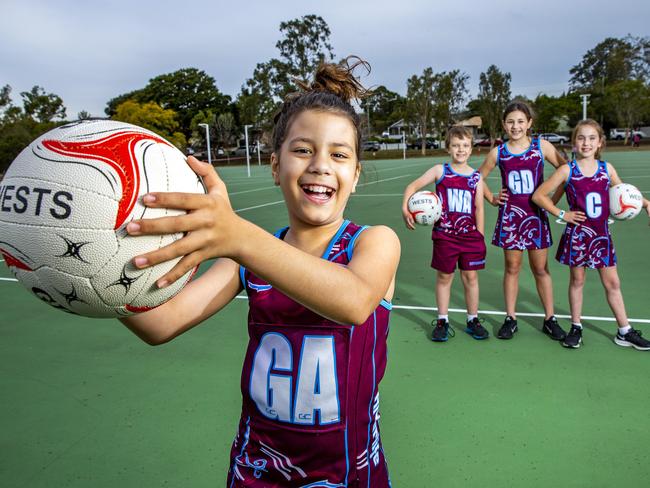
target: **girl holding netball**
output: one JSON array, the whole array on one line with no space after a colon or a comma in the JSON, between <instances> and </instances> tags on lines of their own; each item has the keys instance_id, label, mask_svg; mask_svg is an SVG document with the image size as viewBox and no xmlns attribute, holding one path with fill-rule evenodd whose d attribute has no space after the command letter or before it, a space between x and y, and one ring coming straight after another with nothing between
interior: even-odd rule
<instances>
[{"instance_id":1,"label":"girl holding netball","mask_svg":"<svg viewBox=\"0 0 650 488\"><path fill-rule=\"evenodd\" d=\"M641 350L650 350L650 342L629 325L617 272L615 250L608 227L609 209L609 188L622 182L612 164L599 159L605 139L601 126L595 120L587 119L578 123L573 132L572 140L577 150L577 158L559 169L535 191L533 199L538 205L567 223L555 257L559 262L570 267L569 299L572 323L570 331L561 344L568 348L579 348L582 342L581 316L586 268L597 269L606 294L606 298L618 324L618 330L614 340L616 344ZM563 184L570 210L562 210L546 195ZM650 216L650 201L643 199L643 204Z\"/></svg>"},{"instance_id":2,"label":"girl holding netball","mask_svg":"<svg viewBox=\"0 0 650 488\"><path fill-rule=\"evenodd\" d=\"M551 143L538 137L530 137L530 131L533 121L532 112L529 106L521 101L513 101L506 107L502 120L503 127L508 137L508 141L492 149L480 169L484 181L497 165L501 174L502 189L496 196L485 185L485 197L493 206L500 206L492 244L503 248L505 260L503 285L506 311L506 318L497 335L501 339L511 339L517 330L516 307L519 285L519 278L524 252L528 253L529 264L535 280L537 289L545 314L542 330L553 340L563 340L566 334L559 325L554 315L552 280L548 269L547 252L552 243L547 213L532 201L531 196L543 181L544 164L546 160L557 168L566 162Z\"/></svg>"},{"instance_id":3,"label":"girl holding netball","mask_svg":"<svg viewBox=\"0 0 650 488\"><path fill-rule=\"evenodd\" d=\"M173 281L207 258L218 257L212 266L168 302L158 308L121 320L147 343L161 344L197 325L224 307L244 288L249 296L249 340L241 380L243 404L239 429L232 448L228 487L353 486L389 487L389 480L379 435L379 397L377 387L385 371L389 311L401 246L394 232L385 226L364 227L344 219L345 206L359 179L360 120L350 102L365 93L352 71L361 61L350 66L347 59L339 65L321 64L310 86L301 83L302 91L287 98L275 119L271 165L273 179L283 192L290 224L273 235L238 216L231 208L225 186L211 166L188 157L189 164L205 180L208 195L161 193L147 195L144 199L148 206L186 209L188 214L180 217L135 221L127 227L131 235L185 232L186 236L168 247L133 259L140 269L179 256L186 256L158 282L160 287Z\"/></svg>"},{"instance_id":4,"label":"girl holding netball","mask_svg":"<svg viewBox=\"0 0 650 488\"><path fill-rule=\"evenodd\" d=\"M408 200L416 192L422 188L435 182L436 192L442 203L442 213L440 218L434 225L432 234L433 244L433 254L431 266L437 270L436 287L436 298L438 309L438 316L432 335L432 340L436 342L444 342L448 340L450 327L448 317L448 310L455 269L458 265L465 292L467 311L467 323L465 331L477 340L488 339L489 333L478 320L479 287L477 270L485 268L486 250L484 240L483 188L480 173L469 166L468 161L472 151L472 132L464 127L456 126L449 129L446 142L452 163L437 164L407 186L404 192L402 212L407 228L414 230L414 219L408 209Z\"/></svg>"}]
</instances>

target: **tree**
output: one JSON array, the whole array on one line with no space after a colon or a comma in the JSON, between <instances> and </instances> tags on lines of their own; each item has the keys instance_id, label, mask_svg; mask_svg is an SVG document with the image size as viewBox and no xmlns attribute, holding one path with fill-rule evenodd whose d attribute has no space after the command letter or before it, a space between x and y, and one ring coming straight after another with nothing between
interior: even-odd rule
<instances>
[{"instance_id":1,"label":"tree","mask_svg":"<svg viewBox=\"0 0 650 488\"><path fill-rule=\"evenodd\" d=\"M230 113L223 113L216 117L215 122L215 129L218 144L222 147L227 147L231 144L236 134L236 125L234 116Z\"/></svg>"},{"instance_id":2,"label":"tree","mask_svg":"<svg viewBox=\"0 0 650 488\"><path fill-rule=\"evenodd\" d=\"M23 107L13 105L11 99L11 88L8 84L0 89L0 175L4 172L19 153L35 139L63 122L51 120L57 118L63 118L66 113L61 98L56 95L47 93L40 87L34 86L31 91L21 93Z\"/></svg>"},{"instance_id":3,"label":"tree","mask_svg":"<svg viewBox=\"0 0 650 488\"><path fill-rule=\"evenodd\" d=\"M246 123L262 128L270 128L271 120L280 103L290 92L295 91L294 79L305 81L314 73L319 63L333 60L333 54L329 39L331 32L329 26L322 17L315 15L308 15L300 18L282 22L280 26L280 32L283 36L276 44L280 58L273 58L266 62L258 63L251 78L245 81L237 98L237 105L242 123Z\"/></svg>"},{"instance_id":4,"label":"tree","mask_svg":"<svg viewBox=\"0 0 650 488\"><path fill-rule=\"evenodd\" d=\"M127 100L131 100L139 103L154 102L164 109L170 109L175 112L179 125L178 130L184 134L186 138L192 135L191 123L194 116L201 110L209 109L216 113L228 111L231 100L230 96L222 94L218 89L214 78L195 68L186 68L152 78L144 88L117 97L109 101L105 110L107 114L112 116L116 113L117 107Z\"/></svg>"},{"instance_id":5,"label":"tree","mask_svg":"<svg viewBox=\"0 0 650 488\"><path fill-rule=\"evenodd\" d=\"M535 112L535 127L538 132L552 132L557 129L560 117L564 115L564 105L560 97L554 97L543 94L539 94L534 101L532 105Z\"/></svg>"},{"instance_id":6,"label":"tree","mask_svg":"<svg viewBox=\"0 0 650 488\"><path fill-rule=\"evenodd\" d=\"M460 110L467 95L467 89L466 87L469 76L457 70L447 72L443 72L435 75L434 80L433 115L434 126L440 138L442 137L448 127L453 125L453 115Z\"/></svg>"},{"instance_id":7,"label":"tree","mask_svg":"<svg viewBox=\"0 0 650 488\"><path fill-rule=\"evenodd\" d=\"M502 115L511 97L510 85L511 79L511 74L502 72L494 65L490 65L486 71L480 74L479 83L479 92L476 106L482 119L482 124L491 140L491 146L494 146L494 141L500 132Z\"/></svg>"},{"instance_id":8,"label":"tree","mask_svg":"<svg viewBox=\"0 0 650 488\"><path fill-rule=\"evenodd\" d=\"M606 97L608 104L608 108L615 114L617 123L619 126L632 129L640 125L650 114L650 89L640 80L628 80L621 81L606 88ZM627 135L625 141L627 144Z\"/></svg>"},{"instance_id":9,"label":"tree","mask_svg":"<svg viewBox=\"0 0 650 488\"><path fill-rule=\"evenodd\" d=\"M570 69L570 89L574 91L583 91L597 92L603 94L607 86L624 80L639 79L646 81L650 73L650 39L628 36L624 39L612 38L607 38L585 53L581 61Z\"/></svg>"},{"instance_id":10,"label":"tree","mask_svg":"<svg viewBox=\"0 0 650 488\"><path fill-rule=\"evenodd\" d=\"M287 70L287 74L302 80L307 80L321 62L333 59L332 47L329 41L331 32L329 26L321 16L315 15L307 15L300 18L280 23L280 31L285 37L276 43L276 47L280 52L280 58Z\"/></svg>"},{"instance_id":11,"label":"tree","mask_svg":"<svg viewBox=\"0 0 650 488\"><path fill-rule=\"evenodd\" d=\"M115 114L112 119L137 125L148 129L160 135L168 140L181 150L185 150L186 144L186 139L183 133L178 131L179 124L176 119L176 113L170 109L164 109L155 102L146 102L142 104L132 100L128 100L117 106Z\"/></svg>"},{"instance_id":12,"label":"tree","mask_svg":"<svg viewBox=\"0 0 650 488\"><path fill-rule=\"evenodd\" d=\"M34 86L29 92L21 92L21 96L23 100L23 109L26 115L42 123L46 123L51 121L56 118L63 120L66 115L66 109L61 98L57 95L50 93L46 93L42 87L38 86Z\"/></svg>"},{"instance_id":13,"label":"tree","mask_svg":"<svg viewBox=\"0 0 650 488\"><path fill-rule=\"evenodd\" d=\"M85 110L81 110L83 111L78 112L77 117L78 120L84 120L91 119L92 117L92 115L88 112Z\"/></svg>"},{"instance_id":14,"label":"tree","mask_svg":"<svg viewBox=\"0 0 650 488\"><path fill-rule=\"evenodd\" d=\"M366 115L369 135L373 133L380 133L384 130L392 123L401 118L401 114L405 103L405 98L382 85L372 90L368 96L361 101L360 106Z\"/></svg>"},{"instance_id":15,"label":"tree","mask_svg":"<svg viewBox=\"0 0 650 488\"><path fill-rule=\"evenodd\" d=\"M424 69L421 76L413 75L407 80L407 119L411 120L417 123L422 137L421 151L422 155L426 155L426 136L432 116L433 108L435 78L432 68L430 67Z\"/></svg>"}]
</instances>

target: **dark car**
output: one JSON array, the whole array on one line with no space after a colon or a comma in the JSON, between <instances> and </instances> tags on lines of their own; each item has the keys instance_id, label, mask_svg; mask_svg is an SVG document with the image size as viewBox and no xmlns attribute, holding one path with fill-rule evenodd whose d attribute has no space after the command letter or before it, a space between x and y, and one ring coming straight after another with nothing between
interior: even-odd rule
<instances>
[{"instance_id":1,"label":"dark car","mask_svg":"<svg viewBox=\"0 0 650 488\"><path fill-rule=\"evenodd\" d=\"M492 145L491 140L490 138L484 138L482 139L476 139L474 142L474 146L479 147L489 147ZM495 138L497 139L494 139L494 146L499 145L503 143L503 140L499 138Z\"/></svg>"},{"instance_id":2,"label":"dark car","mask_svg":"<svg viewBox=\"0 0 650 488\"><path fill-rule=\"evenodd\" d=\"M438 149L439 145L438 141L430 138L425 139L425 145L426 149ZM418 138L413 141L407 144L407 149L420 149L422 146L422 138Z\"/></svg>"},{"instance_id":3,"label":"dark car","mask_svg":"<svg viewBox=\"0 0 650 488\"><path fill-rule=\"evenodd\" d=\"M380 143L377 141L364 141L362 144L362 151L370 151L375 152L380 150L381 148Z\"/></svg>"}]
</instances>

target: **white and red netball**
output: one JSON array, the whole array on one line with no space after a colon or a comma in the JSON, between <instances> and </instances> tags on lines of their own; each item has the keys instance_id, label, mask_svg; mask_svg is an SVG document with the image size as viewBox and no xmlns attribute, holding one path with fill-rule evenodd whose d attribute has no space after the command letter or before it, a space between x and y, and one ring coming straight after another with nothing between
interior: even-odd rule
<instances>
[{"instance_id":1,"label":"white and red netball","mask_svg":"<svg viewBox=\"0 0 650 488\"><path fill-rule=\"evenodd\" d=\"M620 220L628 220L637 216L640 212L643 206L643 198L641 193L634 185L622 183L621 184L610 187L609 191L610 207L610 213L613 218Z\"/></svg>"},{"instance_id":2,"label":"white and red netball","mask_svg":"<svg viewBox=\"0 0 650 488\"><path fill-rule=\"evenodd\" d=\"M202 182L187 164L184 155L171 144L151 131L130 124L108 120L87 120L61 126L39 137L17 156L0 184L0 251L7 265L22 284L40 299L59 309L90 317L119 317L151 309L165 302L181 290L191 277L191 271L167 288L158 289L154 282L175 265L178 259L140 271L130 263L134 256L162 247L179 239L183 235L127 236L125 226L132 219L149 218L183 214L178 210L147 208L141 204L141 196L149 192L183 192L204 193Z\"/></svg>"},{"instance_id":3,"label":"white and red netball","mask_svg":"<svg viewBox=\"0 0 650 488\"><path fill-rule=\"evenodd\" d=\"M408 201L408 210L416 223L422 225L433 225L440 218L442 211L442 205L440 200L436 193L431 191L421 191L413 194Z\"/></svg>"}]
</instances>

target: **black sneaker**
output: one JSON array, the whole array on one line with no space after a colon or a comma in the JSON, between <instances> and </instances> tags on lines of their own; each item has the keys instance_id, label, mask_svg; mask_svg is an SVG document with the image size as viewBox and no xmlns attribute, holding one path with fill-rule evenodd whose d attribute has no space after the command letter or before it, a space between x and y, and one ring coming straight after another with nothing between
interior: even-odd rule
<instances>
[{"instance_id":1,"label":"black sneaker","mask_svg":"<svg viewBox=\"0 0 650 488\"><path fill-rule=\"evenodd\" d=\"M444 319L440 319L434 322L432 320L432 325L434 325L434 329L432 335L431 340L435 342L446 342L450 335L452 338L455 334L454 328L450 326L449 322Z\"/></svg>"},{"instance_id":2,"label":"black sneaker","mask_svg":"<svg viewBox=\"0 0 650 488\"><path fill-rule=\"evenodd\" d=\"M497 337L500 339L508 340L512 338L514 334L518 329L517 324L517 320L512 317L513 316L507 315L504 322L497 334Z\"/></svg>"},{"instance_id":3,"label":"black sneaker","mask_svg":"<svg viewBox=\"0 0 650 488\"><path fill-rule=\"evenodd\" d=\"M571 348L580 348L582 341L582 328L578 327L572 325L570 331L566 336L561 343L564 347Z\"/></svg>"},{"instance_id":4,"label":"black sneaker","mask_svg":"<svg viewBox=\"0 0 650 488\"><path fill-rule=\"evenodd\" d=\"M478 318L475 318L467 322L467 326L465 331L475 339L480 340L486 339L489 337L489 333L483 326Z\"/></svg>"},{"instance_id":5,"label":"black sneaker","mask_svg":"<svg viewBox=\"0 0 650 488\"><path fill-rule=\"evenodd\" d=\"M544 320L543 325L543 332L548 335L551 339L555 340L560 341L564 340L567 335L564 331L559 325L555 317L556 316L551 316L548 320Z\"/></svg>"},{"instance_id":6,"label":"black sneaker","mask_svg":"<svg viewBox=\"0 0 650 488\"><path fill-rule=\"evenodd\" d=\"M624 347L634 347L635 349L644 351L646 350L650 350L650 341L642 337L642 333L632 328L627 334L623 335L618 331L613 341L617 344Z\"/></svg>"}]
</instances>

